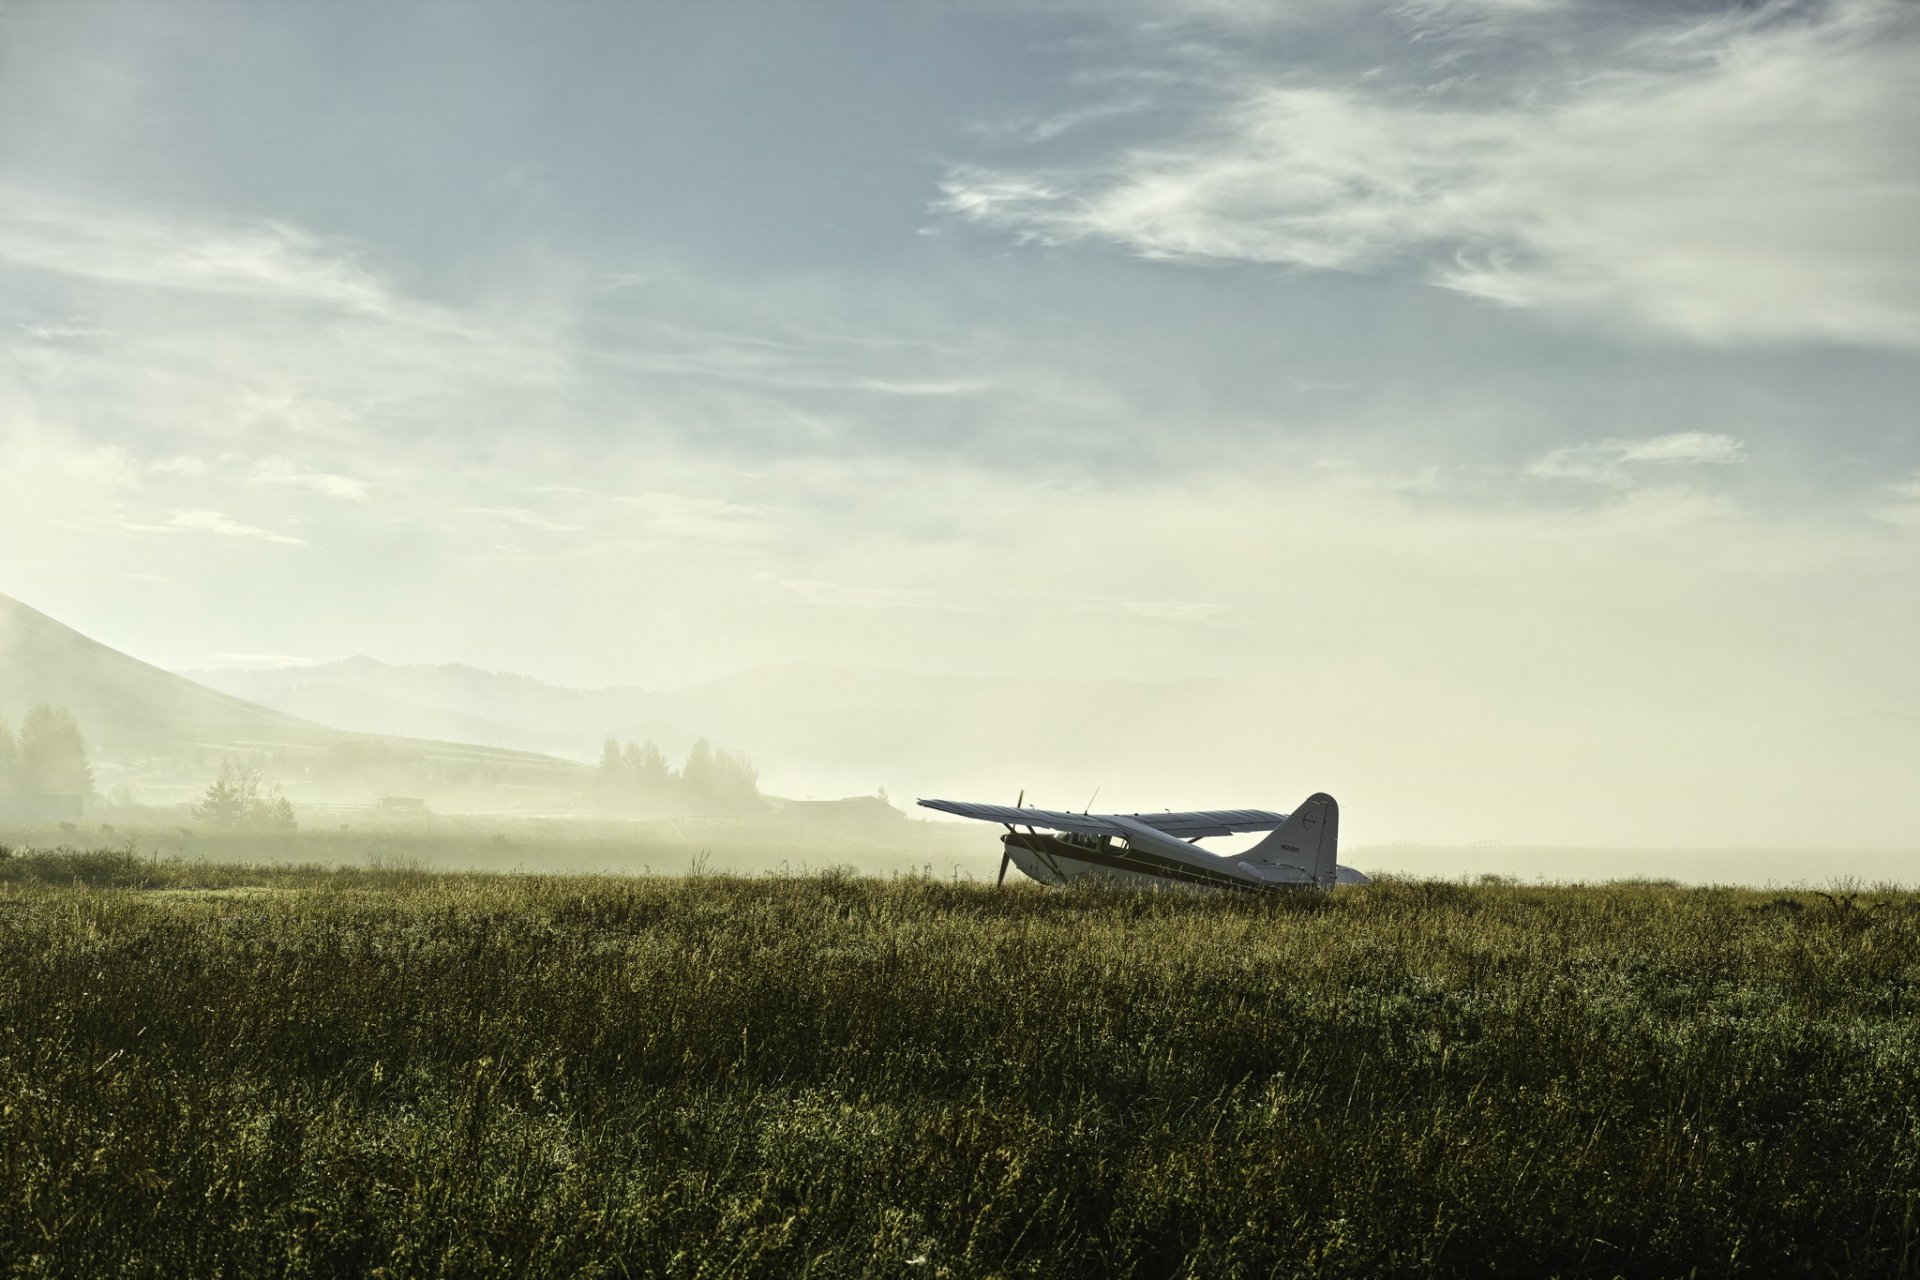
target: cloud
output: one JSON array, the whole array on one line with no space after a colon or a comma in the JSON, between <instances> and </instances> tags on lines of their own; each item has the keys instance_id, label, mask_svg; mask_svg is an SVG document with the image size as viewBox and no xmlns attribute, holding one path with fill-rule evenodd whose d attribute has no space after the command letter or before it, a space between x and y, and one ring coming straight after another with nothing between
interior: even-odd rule
<instances>
[{"instance_id":1,"label":"cloud","mask_svg":"<svg viewBox=\"0 0 1920 1280\"><path fill-rule=\"evenodd\" d=\"M523 508L503 506L466 507L467 514L487 516L503 522L525 528L546 532L577 532L583 529L581 525L555 521Z\"/></svg>"},{"instance_id":2,"label":"cloud","mask_svg":"<svg viewBox=\"0 0 1920 1280\"><path fill-rule=\"evenodd\" d=\"M1230 613L1226 606L1212 603L1162 600L1158 601L1127 601L1121 606L1124 611L1138 617L1203 626L1222 626L1228 624Z\"/></svg>"},{"instance_id":3,"label":"cloud","mask_svg":"<svg viewBox=\"0 0 1920 1280\"><path fill-rule=\"evenodd\" d=\"M1033 114L976 122L969 130L986 141L1026 144L1046 142L1091 124L1138 114L1152 108L1153 99L1135 95L1050 114Z\"/></svg>"},{"instance_id":4,"label":"cloud","mask_svg":"<svg viewBox=\"0 0 1920 1280\"><path fill-rule=\"evenodd\" d=\"M60 321L46 322L22 322L18 329L24 337L40 342L64 342L98 337L101 331L84 319L76 317Z\"/></svg>"},{"instance_id":5,"label":"cloud","mask_svg":"<svg viewBox=\"0 0 1920 1280\"><path fill-rule=\"evenodd\" d=\"M869 377L854 377L839 385L848 390L909 397L943 397L976 395L992 390L991 384L969 379L923 380L897 380Z\"/></svg>"},{"instance_id":6,"label":"cloud","mask_svg":"<svg viewBox=\"0 0 1920 1280\"><path fill-rule=\"evenodd\" d=\"M1635 465L1676 466L1727 464L1740 460L1745 444L1736 437L1719 433L1683 432L1661 436L1632 439L1607 439L1573 445L1551 451L1526 466L1527 475L1552 479L1571 479L1608 484L1629 483Z\"/></svg>"},{"instance_id":7,"label":"cloud","mask_svg":"<svg viewBox=\"0 0 1920 1280\"><path fill-rule=\"evenodd\" d=\"M305 546L305 540L265 529L240 523L220 512L207 510L174 511L160 530L180 530L206 533L223 537L254 540L282 545ZM127 528L145 531L156 531L150 526L128 525Z\"/></svg>"},{"instance_id":8,"label":"cloud","mask_svg":"<svg viewBox=\"0 0 1920 1280\"><path fill-rule=\"evenodd\" d=\"M293 298L373 313L389 310L390 294L373 275L354 260L352 246L277 221L213 222L82 200L16 186L0 188L0 262L118 285L239 296Z\"/></svg>"},{"instance_id":9,"label":"cloud","mask_svg":"<svg viewBox=\"0 0 1920 1280\"><path fill-rule=\"evenodd\" d=\"M262 460L254 465L248 478L249 485L300 490L355 503L366 503L371 499L365 484L351 478L331 473L302 471L285 459L276 457Z\"/></svg>"},{"instance_id":10,"label":"cloud","mask_svg":"<svg viewBox=\"0 0 1920 1280\"><path fill-rule=\"evenodd\" d=\"M861 610L900 609L964 613L981 612L975 608L957 603L942 594L927 589L855 586L811 579L783 578L775 580L778 586L809 604L828 607Z\"/></svg>"},{"instance_id":11,"label":"cloud","mask_svg":"<svg viewBox=\"0 0 1920 1280\"><path fill-rule=\"evenodd\" d=\"M1920 7L1881 0L1843 0L1820 6L1767 6L1703 21L1671 19L1617 46L1606 65L1556 82L1520 61L1477 73L1471 86L1432 98L1399 79L1318 84L1282 68L1230 78L1217 103L1186 128L1079 165L1044 169L957 167L946 176L936 208L957 218L1037 244L1105 243L1154 260L1222 260L1361 273L1412 263L1434 283L1496 304L1630 321L1709 342L1815 340L1920 347L1920 170L1907 128L1913 68L1920 57ZM1425 6L1424 18L1456 14L1458 6Z\"/></svg>"},{"instance_id":12,"label":"cloud","mask_svg":"<svg viewBox=\"0 0 1920 1280\"><path fill-rule=\"evenodd\" d=\"M1916 469L1903 478L1883 487L1884 499L1876 506L1875 513L1880 519L1904 529L1920 532L1920 469Z\"/></svg>"},{"instance_id":13,"label":"cloud","mask_svg":"<svg viewBox=\"0 0 1920 1280\"><path fill-rule=\"evenodd\" d=\"M206 655L205 661L226 666L272 669L293 668L316 665L315 659L303 656L274 654L235 653L224 652Z\"/></svg>"},{"instance_id":14,"label":"cloud","mask_svg":"<svg viewBox=\"0 0 1920 1280\"><path fill-rule=\"evenodd\" d=\"M401 414L419 413L427 406L480 423L512 413L510 396L545 393L571 378L549 318L534 307L459 308L407 294L372 267L358 245L290 223L81 199L17 185L0 187L0 270L9 288L52 312L85 309L104 318L88 344L40 344L33 364L22 366L51 403L105 405L115 416L94 425L149 437L227 435L277 434L354 445ZM337 482L315 481L344 498Z\"/></svg>"},{"instance_id":15,"label":"cloud","mask_svg":"<svg viewBox=\"0 0 1920 1280\"><path fill-rule=\"evenodd\" d=\"M763 542L776 536L777 530L769 523L770 510L764 507L669 492L647 492L619 498L619 502L643 513L652 532L674 538L721 543L748 543Z\"/></svg>"}]
</instances>

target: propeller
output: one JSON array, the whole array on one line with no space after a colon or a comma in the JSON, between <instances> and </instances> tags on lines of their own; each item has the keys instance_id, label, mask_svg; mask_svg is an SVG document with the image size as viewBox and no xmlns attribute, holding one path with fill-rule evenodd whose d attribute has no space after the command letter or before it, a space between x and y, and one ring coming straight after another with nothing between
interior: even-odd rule
<instances>
[{"instance_id":1,"label":"propeller","mask_svg":"<svg viewBox=\"0 0 1920 1280\"><path fill-rule=\"evenodd\" d=\"M997 886L1003 886L1011 856L1010 847L1003 840L1003 855L996 882ZM1016 803L1016 808L1023 807L1024 801L1024 788L1021 788ZM1004 824L1009 836L1015 835L1013 824Z\"/></svg>"}]
</instances>

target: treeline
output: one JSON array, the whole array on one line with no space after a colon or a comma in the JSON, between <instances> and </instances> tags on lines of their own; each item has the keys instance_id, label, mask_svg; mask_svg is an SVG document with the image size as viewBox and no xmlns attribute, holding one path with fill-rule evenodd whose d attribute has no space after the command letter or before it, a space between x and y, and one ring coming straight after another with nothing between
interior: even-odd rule
<instances>
[{"instance_id":1,"label":"treeline","mask_svg":"<svg viewBox=\"0 0 1920 1280\"><path fill-rule=\"evenodd\" d=\"M77 722L65 706L41 704L29 709L16 735L6 721L0 717L0 795L31 796L89 796L94 790L93 773Z\"/></svg>"},{"instance_id":2,"label":"treeline","mask_svg":"<svg viewBox=\"0 0 1920 1280\"><path fill-rule=\"evenodd\" d=\"M742 753L715 749L704 737L694 743L682 767L675 771L655 742L623 743L611 736L606 739L594 785L594 796L604 807L645 811L756 812L764 807L758 788L759 769Z\"/></svg>"}]
</instances>

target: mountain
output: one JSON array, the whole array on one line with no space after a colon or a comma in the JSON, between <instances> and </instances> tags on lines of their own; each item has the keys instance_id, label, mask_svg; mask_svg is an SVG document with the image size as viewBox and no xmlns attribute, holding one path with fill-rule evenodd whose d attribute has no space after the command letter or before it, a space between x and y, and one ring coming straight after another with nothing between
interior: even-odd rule
<instances>
[{"instance_id":1,"label":"mountain","mask_svg":"<svg viewBox=\"0 0 1920 1280\"><path fill-rule=\"evenodd\" d=\"M1080 806L1094 784L1117 802L1129 797L1143 806L1175 792L1197 804L1282 803L1288 790L1306 793L1309 741L1274 736L1273 725L1300 711L1306 697L1220 679L1152 682L1003 679L923 674L879 667L808 664L769 665L678 689L657 690L628 686L588 690L550 685L525 677L451 665L400 666L360 657L315 666L269 670L193 672L194 679L276 709L365 731L441 735L457 728L465 738L595 760L604 737L655 741L676 758L700 735L755 759L768 789L792 796L843 796L886 788L898 794L1015 796L1021 787L1053 804ZM1297 759L1300 773L1276 774Z\"/></svg>"},{"instance_id":2,"label":"mountain","mask_svg":"<svg viewBox=\"0 0 1920 1280\"><path fill-rule=\"evenodd\" d=\"M443 738L558 754L585 761L597 759L604 736L656 718L655 693L635 688L577 689L545 684L532 678L453 664L395 666L359 655L337 662L291 668L196 671L185 673L198 682L276 709L360 732ZM683 748L698 735L648 732Z\"/></svg>"},{"instance_id":3,"label":"mountain","mask_svg":"<svg viewBox=\"0 0 1920 1280\"><path fill-rule=\"evenodd\" d=\"M46 702L64 705L78 717L90 742L119 755L202 747L238 749L326 743L330 731L319 725L210 688L151 665L99 643L12 598L0 594L0 713L16 724L29 705Z\"/></svg>"},{"instance_id":4,"label":"mountain","mask_svg":"<svg viewBox=\"0 0 1920 1280\"><path fill-rule=\"evenodd\" d=\"M205 786L207 772L229 755L260 761L296 795L346 794L358 798L387 789L450 794L497 786L522 795L544 792L576 797L591 775L578 763L503 747L340 729L173 674L102 644L8 596L0 595L0 716L15 724L37 702L64 705L77 717L103 785L138 785L144 796L173 799Z\"/></svg>"}]
</instances>

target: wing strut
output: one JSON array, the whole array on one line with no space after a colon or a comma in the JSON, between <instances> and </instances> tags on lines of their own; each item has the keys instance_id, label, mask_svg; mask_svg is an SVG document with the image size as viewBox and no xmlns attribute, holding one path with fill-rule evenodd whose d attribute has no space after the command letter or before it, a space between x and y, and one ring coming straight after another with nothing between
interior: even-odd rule
<instances>
[{"instance_id":1,"label":"wing strut","mask_svg":"<svg viewBox=\"0 0 1920 1280\"><path fill-rule=\"evenodd\" d=\"M1010 845L1003 841L1003 855L996 883L997 887L1003 886L1010 861L1011 853ZM1016 803L1016 809L1024 804L1024 788L1021 788ZM1015 834L1014 827L1010 824L1004 824L1010 836Z\"/></svg>"}]
</instances>

